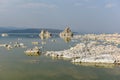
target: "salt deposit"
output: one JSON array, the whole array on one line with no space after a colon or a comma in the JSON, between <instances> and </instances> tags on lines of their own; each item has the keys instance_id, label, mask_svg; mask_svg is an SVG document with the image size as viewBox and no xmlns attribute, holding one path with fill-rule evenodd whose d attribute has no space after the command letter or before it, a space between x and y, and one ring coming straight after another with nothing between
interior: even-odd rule
<instances>
[{"instance_id":1,"label":"salt deposit","mask_svg":"<svg viewBox=\"0 0 120 80\"><path fill-rule=\"evenodd\" d=\"M80 40L80 44L79 42L76 46L72 47L69 49L61 51L47 51L46 54L47 55L54 57L58 57L69 58L71 59L71 62L78 63L83 63L81 62L88 63L120 63L120 48L118 47L119 46L114 44L120 44L120 34L102 34L98 35L94 34L86 34L84 35L80 35L74 36L74 38L72 39Z\"/></svg>"}]
</instances>

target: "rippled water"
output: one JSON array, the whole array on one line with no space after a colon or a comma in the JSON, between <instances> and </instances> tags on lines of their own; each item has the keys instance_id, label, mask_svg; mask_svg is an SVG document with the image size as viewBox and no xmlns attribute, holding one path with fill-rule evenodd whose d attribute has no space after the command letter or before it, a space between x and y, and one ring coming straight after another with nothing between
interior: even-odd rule
<instances>
[{"instance_id":1,"label":"rippled water","mask_svg":"<svg viewBox=\"0 0 120 80\"><path fill-rule=\"evenodd\" d=\"M14 48L10 50L5 49L7 48L1 47L0 48L0 80L119 80L120 78L120 68L117 64L117 66L109 64L104 66L105 67L99 67L98 65L94 64L90 65L82 64L72 64L69 60L57 59L52 59L51 57L45 56L43 54L39 56L29 56L25 55L24 51L29 48L35 47L32 44L33 41L37 41L41 43L41 41L38 37L34 37L34 35L31 37L27 37L32 35L30 34L25 35L21 34L25 37L17 36L13 36L13 33L11 38L11 36L2 38L1 36L0 39L0 44L18 41L18 38L20 38L19 42L25 43L24 44L28 47L26 48ZM67 43L65 42L61 39L57 37L58 38L53 38L57 41L56 42L52 42L51 39L46 40L46 43L48 44L43 45L45 47L41 50L43 51L52 50L62 50L67 49L71 46L73 46L77 43L73 42L69 42ZM42 44L37 45L40 46L38 47L42 46ZM32 38L33 37L35 38Z\"/></svg>"}]
</instances>

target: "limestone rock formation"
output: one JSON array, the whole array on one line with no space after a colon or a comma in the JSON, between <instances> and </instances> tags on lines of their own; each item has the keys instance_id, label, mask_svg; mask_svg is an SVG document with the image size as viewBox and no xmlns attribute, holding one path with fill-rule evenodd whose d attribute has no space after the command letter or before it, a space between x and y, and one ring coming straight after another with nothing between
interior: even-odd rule
<instances>
[{"instance_id":1,"label":"limestone rock formation","mask_svg":"<svg viewBox=\"0 0 120 80\"><path fill-rule=\"evenodd\" d=\"M51 33L45 30L42 30L40 34L39 35L41 39L51 38L50 37L52 36Z\"/></svg>"},{"instance_id":2,"label":"limestone rock formation","mask_svg":"<svg viewBox=\"0 0 120 80\"><path fill-rule=\"evenodd\" d=\"M60 33L60 37L73 37L73 34L70 28L68 26L67 29L66 27L64 31Z\"/></svg>"}]
</instances>

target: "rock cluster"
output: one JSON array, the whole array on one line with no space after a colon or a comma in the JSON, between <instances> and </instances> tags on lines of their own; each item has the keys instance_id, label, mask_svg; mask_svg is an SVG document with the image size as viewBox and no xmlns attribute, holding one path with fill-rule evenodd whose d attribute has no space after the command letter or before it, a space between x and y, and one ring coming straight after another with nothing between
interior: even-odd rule
<instances>
[{"instance_id":1,"label":"rock cluster","mask_svg":"<svg viewBox=\"0 0 120 80\"><path fill-rule=\"evenodd\" d=\"M115 45L116 43L119 44L119 41L118 41L120 38L119 36L114 34L108 35L109 34L99 35L88 34L86 35L82 35L84 36L79 35L79 38L74 37L74 39L78 39L80 40L80 44L79 42L76 46L69 48L71 49L60 51L47 51L46 54L47 55L54 57L58 57L67 58L71 59L72 62L78 63L80 62L81 64L81 62L85 63L83 62L88 63L120 63L120 48L116 45ZM111 36L111 38L109 38L109 40L106 39ZM115 42L113 41L116 40Z\"/></svg>"},{"instance_id":2,"label":"rock cluster","mask_svg":"<svg viewBox=\"0 0 120 80\"><path fill-rule=\"evenodd\" d=\"M52 36L51 33L45 30L42 30L40 34L39 35L41 39L51 38L50 37Z\"/></svg>"},{"instance_id":3,"label":"rock cluster","mask_svg":"<svg viewBox=\"0 0 120 80\"><path fill-rule=\"evenodd\" d=\"M73 37L73 34L69 27L67 27L67 29L66 27L64 31L60 33L60 37Z\"/></svg>"}]
</instances>

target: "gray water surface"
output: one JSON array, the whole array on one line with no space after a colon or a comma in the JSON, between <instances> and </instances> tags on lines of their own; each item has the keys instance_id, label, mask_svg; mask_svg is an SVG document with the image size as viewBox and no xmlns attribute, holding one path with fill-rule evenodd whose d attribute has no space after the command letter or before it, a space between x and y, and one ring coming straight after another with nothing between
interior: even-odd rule
<instances>
[{"instance_id":1,"label":"gray water surface","mask_svg":"<svg viewBox=\"0 0 120 80\"><path fill-rule=\"evenodd\" d=\"M43 54L42 54L39 56L27 56L24 52L26 49L34 47L31 42L36 41L40 42L41 44L41 40L38 38L22 38L19 42L25 43L24 44L28 47L26 48L14 48L10 50L5 49L7 48L1 47L0 48L0 80L120 80L120 68L119 66L105 67L91 66L81 65L83 64L76 65L72 63L68 60L58 59L53 59L50 57ZM76 43L69 42L67 43L62 40L63 39L57 38L53 38L57 41L56 42L52 42L51 39L49 39L45 42L48 43L44 45L40 44L36 46L43 46L42 51L53 50L62 50L70 48L70 46L74 46ZM12 42L18 41L16 40L19 38L15 37L11 37L13 38L8 37L6 38L0 38L0 44Z\"/></svg>"}]
</instances>

